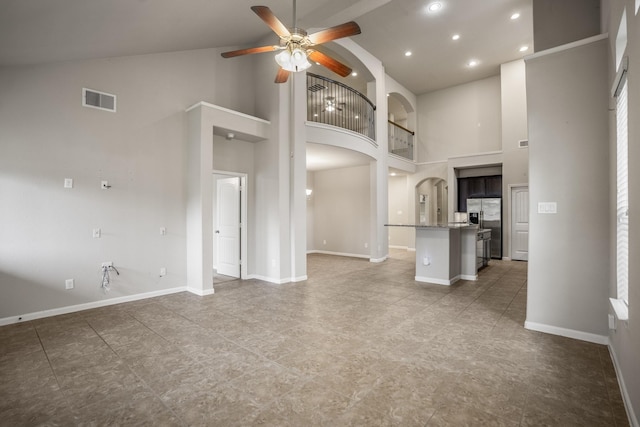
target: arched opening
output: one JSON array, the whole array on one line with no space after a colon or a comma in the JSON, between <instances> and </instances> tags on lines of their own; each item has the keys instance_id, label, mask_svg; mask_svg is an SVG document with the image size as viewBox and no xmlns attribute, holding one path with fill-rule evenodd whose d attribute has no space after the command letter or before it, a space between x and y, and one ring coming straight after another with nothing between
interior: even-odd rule
<instances>
[{"instance_id":1,"label":"arched opening","mask_svg":"<svg viewBox=\"0 0 640 427\"><path fill-rule=\"evenodd\" d=\"M416 199L415 213L416 223L420 224L431 225L446 224L448 221L448 186L447 181L441 178L433 177L429 177L419 182L415 188L415 201Z\"/></svg>"},{"instance_id":2,"label":"arched opening","mask_svg":"<svg viewBox=\"0 0 640 427\"><path fill-rule=\"evenodd\" d=\"M414 114L414 110L410 103L405 97L398 93L393 92L388 94L387 98L388 112L388 133L389 153L403 158L409 160L415 160L415 148L414 139L415 133Z\"/></svg>"}]
</instances>

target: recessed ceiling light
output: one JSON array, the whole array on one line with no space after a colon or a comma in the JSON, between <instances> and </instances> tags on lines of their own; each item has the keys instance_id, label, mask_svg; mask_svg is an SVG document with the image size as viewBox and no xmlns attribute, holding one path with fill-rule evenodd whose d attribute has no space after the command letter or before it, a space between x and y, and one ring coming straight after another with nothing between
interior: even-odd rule
<instances>
[{"instance_id":1,"label":"recessed ceiling light","mask_svg":"<svg viewBox=\"0 0 640 427\"><path fill-rule=\"evenodd\" d=\"M314 117L318 117L318 114L316 113L313 114Z\"/></svg>"},{"instance_id":2,"label":"recessed ceiling light","mask_svg":"<svg viewBox=\"0 0 640 427\"><path fill-rule=\"evenodd\" d=\"M438 2L433 2L427 6L427 10L428 12L433 13L437 12L442 9L442 3Z\"/></svg>"},{"instance_id":3,"label":"recessed ceiling light","mask_svg":"<svg viewBox=\"0 0 640 427\"><path fill-rule=\"evenodd\" d=\"M355 77L356 76L359 74L355 71L354 71L350 74Z\"/></svg>"},{"instance_id":4,"label":"recessed ceiling light","mask_svg":"<svg viewBox=\"0 0 640 427\"><path fill-rule=\"evenodd\" d=\"M396 174L395 172L391 172L393 173L389 173L391 174L389 175L393 177L397 175Z\"/></svg>"},{"instance_id":5,"label":"recessed ceiling light","mask_svg":"<svg viewBox=\"0 0 640 427\"><path fill-rule=\"evenodd\" d=\"M455 41L460 39L460 35L459 34L455 34L451 37L453 38L451 39Z\"/></svg>"},{"instance_id":6,"label":"recessed ceiling light","mask_svg":"<svg viewBox=\"0 0 640 427\"><path fill-rule=\"evenodd\" d=\"M527 46L523 46L519 48L520 53L521 52L524 52L528 50L530 48Z\"/></svg>"},{"instance_id":7,"label":"recessed ceiling light","mask_svg":"<svg viewBox=\"0 0 640 427\"><path fill-rule=\"evenodd\" d=\"M354 119L355 117L355 119L359 119L359 115L355 115Z\"/></svg>"},{"instance_id":8,"label":"recessed ceiling light","mask_svg":"<svg viewBox=\"0 0 640 427\"><path fill-rule=\"evenodd\" d=\"M474 67L478 65L480 63L476 60L471 60L468 62L468 66L470 67Z\"/></svg>"},{"instance_id":9,"label":"recessed ceiling light","mask_svg":"<svg viewBox=\"0 0 640 427\"><path fill-rule=\"evenodd\" d=\"M517 13L512 14L510 18L511 20L515 20L519 18L520 17L520 13L515 12Z\"/></svg>"},{"instance_id":10,"label":"recessed ceiling light","mask_svg":"<svg viewBox=\"0 0 640 427\"><path fill-rule=\"evenodd\" d=\"M412 54L412 52L410 51L406 51L404 55L407 57L410 57Z\"/></svg>"}]
</instances>

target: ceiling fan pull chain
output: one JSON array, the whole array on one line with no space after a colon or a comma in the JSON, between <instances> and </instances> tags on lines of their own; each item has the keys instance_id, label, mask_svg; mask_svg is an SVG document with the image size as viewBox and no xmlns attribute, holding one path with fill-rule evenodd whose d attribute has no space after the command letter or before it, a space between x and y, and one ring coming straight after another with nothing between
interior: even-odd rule
<instances>
[{"instance_id":1,"label":"ceiling fan pull chain","mask_svg":"<svg viewBox=\"0 0 640 427\"><path fill-rule=\"evenodd\" d=\"M296 0L293 0L293 28L297 28L297 14L296 12L297 8L297 4Z\"/></svg>"}]
</instances>

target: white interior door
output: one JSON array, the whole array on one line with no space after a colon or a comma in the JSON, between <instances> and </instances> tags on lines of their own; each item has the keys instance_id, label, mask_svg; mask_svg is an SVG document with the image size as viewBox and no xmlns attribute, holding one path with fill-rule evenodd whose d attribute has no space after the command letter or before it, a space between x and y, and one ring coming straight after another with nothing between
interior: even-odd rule
<instances>
[{"instance_id":1,"label":"white interior door","mask_svg":"<svg viewBox=\"0 0 640 427\"><path fill-rule=\"evenodd\" d=\"M217 245L217 272L220 274L238 278L240 277L240 226L241 222L240 217L240 177L233 177L217 180L217 206L216 208L217 226L215 230Z\"/></svg>"},{"instance_id":2,"label":"white interior door","mask_svg":"<svg viewBox=\"0 0 640 427\"><path fill-rule=\"evenodd\" d=\"M528 261L529 223L529 194L528 187L513 187L511 191L511 199L512 203L511 216L511 239L512 243L511 250L511 256L512 260Z\"/></svg>"}]
</instances>

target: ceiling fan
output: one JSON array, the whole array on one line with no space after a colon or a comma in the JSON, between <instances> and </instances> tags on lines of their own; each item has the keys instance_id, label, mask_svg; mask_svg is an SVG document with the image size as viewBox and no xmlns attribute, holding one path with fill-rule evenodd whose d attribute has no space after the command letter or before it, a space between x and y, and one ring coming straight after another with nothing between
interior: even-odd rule
<instances>
[{"instance_id":1,"label":"ceiling fan","mask_svg":"<svg viewBox=\"0 0 640 427\"><path fill-rule=\"evenodd\" d=\"M280 51L275 58L280 67L276 76L275 83L285 83L291 72L303 71L311 66L310 60L322 65L330 70L343 77L348 76L352 71L350 67L314 48L321 44L344 37L360 34L361 30L357 23L352 21L310 34L303 29L295 27L296 23L296 0L293 1L294 28L289 29L276 17L267 6L252 6L251 8L280 38L280 44L236 50L222 53L222 57L229 58L249 54Z\"/></svg>"}]
</instances>

